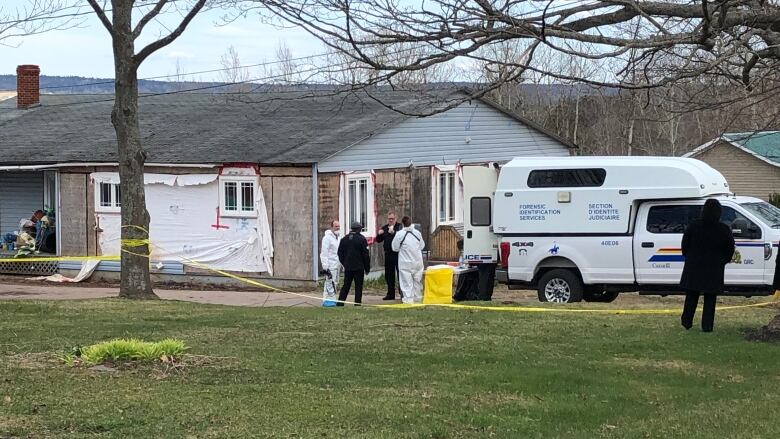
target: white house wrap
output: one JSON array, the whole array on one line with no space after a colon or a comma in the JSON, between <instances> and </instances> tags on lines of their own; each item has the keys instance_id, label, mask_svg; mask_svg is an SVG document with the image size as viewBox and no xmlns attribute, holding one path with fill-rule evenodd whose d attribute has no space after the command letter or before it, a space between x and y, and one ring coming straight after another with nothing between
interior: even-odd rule
<instances>
[{"instance_id":1,"label":"white house wrap","mask_svg":"<svg viewBox=\"0 0 780 439\"><path fill-rule=\"evenodd\" d=\"M146 203L150 218L151 261L179 261L186 265L193 265L192 260L204 264L211 268L230 271L273 273L272 261L273 247L262 188L259 184L259 175L248 176L254 183L254 212L240 216L225 215L220 206L220 175L214 174L175 175L163 174L145 174ZM120 212L101 209L99 197L100 190L96 190L96 221L99 232L98 245L103 255L114 255L120 253ZM104 183L119 184L119 173L94 173L90 175L94 184Z\"/></svg>"}]
</instances>

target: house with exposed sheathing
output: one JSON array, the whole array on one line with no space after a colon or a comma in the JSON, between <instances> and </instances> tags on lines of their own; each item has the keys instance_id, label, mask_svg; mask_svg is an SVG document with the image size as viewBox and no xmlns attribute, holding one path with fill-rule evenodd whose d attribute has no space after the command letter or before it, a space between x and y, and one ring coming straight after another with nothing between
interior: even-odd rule
<instances>
[{"instance_id":1,"label":"house with exposed sheathing","mask_svg":"<svg viewBox=\"0 0 780 439\"><path fill-rule=\"evenodd\" d=\"M216 269L234 272L282 287L309 286L318 278L320 238L332 219L363 222L365 235L372 242L388 211L411 216L428 238L439 228L462 224L463 198L458 166L465 164L505 162L517 156L568 156L575 146L485 99L466 101L446 111L437 112L447 99L463 98L462 92L440 90L434 93L391 91L359 92L311 91L283 91L225 95L181 93L140 97L141 140L147 152L145 175L147 206L151 216L152 272L156 281L216 284L233 282L187 262L197 261ZM115 134L110 119L113 100L111 95L41 95L20 77L17 97L0 102L0 237L16 230L21 219L44 207L52 212L54 233L48 248L52 255L75 256L116 255L119 251L119 217L122 205L119 182ZM25 274L74 273L82 267L78 260L43 264L0 263L0 272ZM118 261L102 261L93 277L118 278ZM382 266L380 245L372 245L373 266Z\"/></svg>"}]
</instances>

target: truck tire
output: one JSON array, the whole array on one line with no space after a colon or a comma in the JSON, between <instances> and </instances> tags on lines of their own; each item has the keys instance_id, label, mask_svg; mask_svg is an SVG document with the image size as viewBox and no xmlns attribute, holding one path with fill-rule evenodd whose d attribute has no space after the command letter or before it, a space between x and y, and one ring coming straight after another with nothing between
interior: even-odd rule
<instances>
[{"instance_id":1,"label":"truck tire","mask_svg":"<svg viewBox=\"0 0 780 439\"><path fill-rule=\"evenodd\" d=\"M538 283L538 297L540 302L569 303L578 302L582 301L584 289L583 284L578 275L571 270L563 269L553 269L542 275Z\"/></svg>"},{"instance_id":2,"label":"truck tire","mask_svg":"<svg viewBox=\"0 0 780 439\"><path fill-rule=\"evenodd\" d=\"M609 303L613 302L619 296L619 292L611 292L604 291L600 292L584 292L583 299L588 302Z\"/></svg>"}]
</instances>

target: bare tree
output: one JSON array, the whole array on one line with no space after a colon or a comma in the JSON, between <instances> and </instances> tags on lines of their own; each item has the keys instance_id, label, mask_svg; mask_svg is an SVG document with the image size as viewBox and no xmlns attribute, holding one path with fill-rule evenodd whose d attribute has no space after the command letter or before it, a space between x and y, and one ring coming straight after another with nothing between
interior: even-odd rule
<instances>
[{"instance_id":1,"label":"bare tree","mask_svg":"<svg viewBox=\"0 0 780 439\"><path fill-rule=\"evenodd\" d=\"M376 73L370 77L370 83L391 82L395 77L464 59L474 60L492 67L495 74L474 96L487 95L505 84L517 82L530 73L565 81L569 80L605 87L639 90L685 84L687 103L700 102L703 109L712 110L717 105L733 108L744 102L744 109L755 109L754 104L779 100L780 87L780 0L598 0L582 2L519 0L433 0L422 2L375 0L265 0L258 2L284 20L302 26L326 44L373 68ZM543 49L586 62L605 61L611 67L596 74L584 74L587 70L563 72L537 62L535 55ZM674 153L680 134L680 115L673 115L660 131ZM510 41L520 44L527 56L501 59L490 55L502 52L488 49ZM388 58L375 55L411 45L421 48L414 57ZM714 96L703 89L711 80L719 84L714 89L727 93ZM635 114L628 131L633 142L636 125ZM780 313L769 326L780 327ZM673 103L682 96L669 96ZM451 104L438 110L443 111L457 104ZM778 121L776 112L769 120ZM732 93L736 86L743 93ZM664 114L675 111L666 107Z\"/></svg>"},{"instance_id":2,"label":"bare tree","mask_svg":"<svg viewBox=\"0 0 780 439\"><path fill-rule=\"evenodd\" d=\"M168 0L157 0L134 25L133 12L137 7L134 0L111 0L111 20L107 15L107 1L87 0L90 6L110 35L113 43L115 74L115 97L111 118L117 138L122 199L121 217L123 248L121 256L121 278L120 297L141 299L158 298L153 291L150 277L148 232L150 220L145 201L144 184L144 168L146 153L141 143L138 104L138 69L149 56L177 39L206 4L206 0L193 0L188 7ZM147 25L170 6L179 8L183 18L171 32L136 51L135 44Z\"/></svg>"},{"instance_id":3,"label":"bare tree","mask_svg":"<svg viewBox=\"0 0 780 439\"><path fill-rule=\"evenodd\" d=\"M248 69L242 65L238 52L231 44L220 58L220 64L223 69L220 73L222 81L229 84L228 91L235 92L243 92L247 91L249 86L248 82L250 78L250 73Z\"/></svg>"},{"instance_id":4,"label":"bare tree","mask_svg":"<svg viewBox=\"0 0 780 439\"><path fill-rule=\"evenodd\" d=\"M27 0L12 8L0 4L0 46L15 46L20 38L53 30L64 29L78 24L84 15L75 0Z\"/></svg>"},{"instance_id":5,"label":"bare tree","mask_svg":"<svg viewBox=\"0 0 780 439\"><path fill-rule=\"evenodd\" d=\"M396 76L466 59L502 66L505 72L476 93L486 94L503 84L533 73L547 77L613 87L645 89L703 76L718 76L749 90L757 90L767 82L772 82L771 93L776 94L779 87L774 72L780 64L780 7L777 0L611 0L580 2L525 0L492 1L488 0L435 0L424 2L390 2L383 0L346 1L342 0L257 0L243 5L244 12L261 7L288 22L302 26L329 46L339 50L370 66L377 72L372 81L390 81ZM593 62L606 61L612 68L587 77L546 68L536 63L534 53L542 48L567 56ZM488 48L513 40L525 46L529 56L510 61L494 58ZM422 48L418 56L386 59L375 55L412 45ZM631 75L632 70L640 71L642 75Z\"/></svg>"}]
</instances>

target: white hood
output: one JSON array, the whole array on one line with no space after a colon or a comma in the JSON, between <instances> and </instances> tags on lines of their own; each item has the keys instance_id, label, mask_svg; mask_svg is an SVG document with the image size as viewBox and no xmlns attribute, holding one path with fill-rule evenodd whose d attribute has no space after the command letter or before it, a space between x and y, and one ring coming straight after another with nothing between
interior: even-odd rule
<instances>
[{"instance_id":1,"label":"white hood","mask_svg":"<svg viewBox=\"0 0 780 439\"><path fill-rule=\"evenodd\" d=\"M329 229L325 231L321 244L320 251L320 263L324 269L330 269L339 267L339 261L337 252L339 243L339 235L338 235Z\"/></svg>"}]
</instances>

